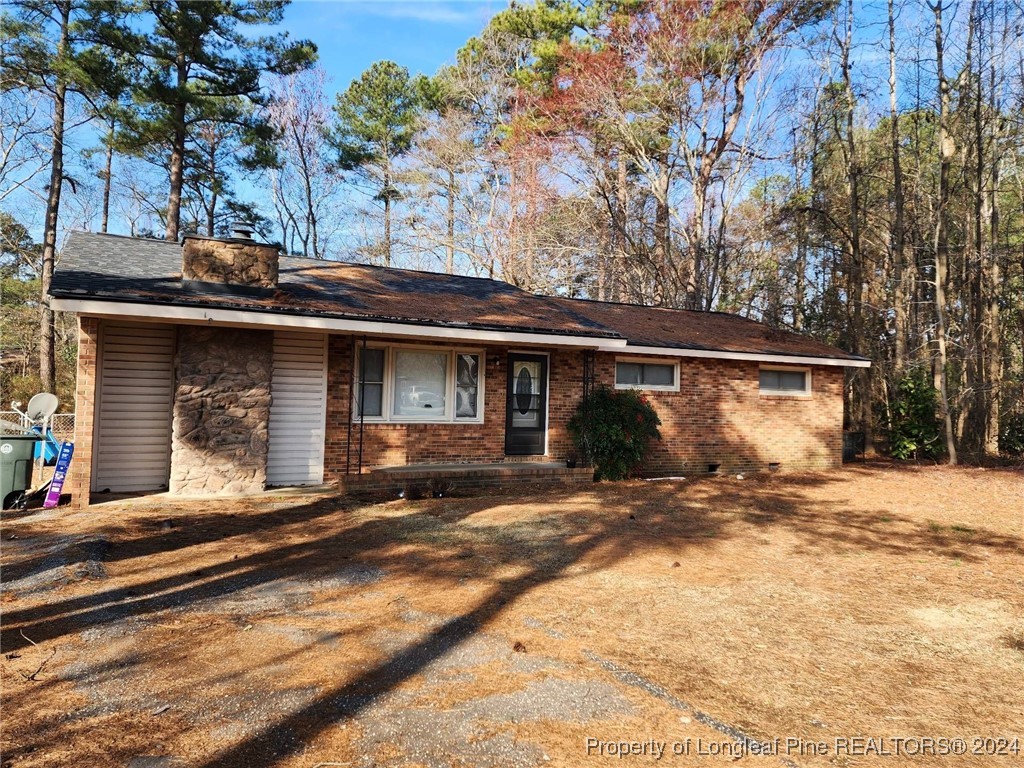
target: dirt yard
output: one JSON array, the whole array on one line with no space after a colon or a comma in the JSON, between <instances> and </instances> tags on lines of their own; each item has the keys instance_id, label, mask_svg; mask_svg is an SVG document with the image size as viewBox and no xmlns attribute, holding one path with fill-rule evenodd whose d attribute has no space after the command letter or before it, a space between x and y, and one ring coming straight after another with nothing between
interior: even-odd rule
<instances>
[{"instance_id":1,"label":"dirt yard","mask_svg":"<svg viewBox=\"0 0 1024 768\"><path fill-rule=\"evenodd\" d=\"M134 768L352 765L356 766L725 765L741 754L744 766L1021 765L1024 761L1024 475L1019 471L863 466L832 473L597 485L582 492L414 501L361 506L315 495L210 504L147 500L99 505L81 513L37 513L5 518L2 527L2 766L130 766Z\"/></svg>"}]
</instances>

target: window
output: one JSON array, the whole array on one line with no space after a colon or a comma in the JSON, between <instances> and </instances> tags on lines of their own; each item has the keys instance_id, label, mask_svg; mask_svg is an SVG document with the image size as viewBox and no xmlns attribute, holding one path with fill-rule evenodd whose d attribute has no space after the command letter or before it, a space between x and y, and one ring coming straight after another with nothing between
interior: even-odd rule
<instances>
[{"instance_id":1,"label":"window","mask_svg":"<svg viewBox=\"0 0 1024 768\"><path fill-rule=\"evenodd\" d=\"M394 357L394 393L393 416L429 417L445 414L446 408L447 372L449 353L443 353L397 350Z\"/></svg>"},{"instance_id":2,"label":"window","mask_svg":"<svg viewBox=\"0 0 1024 768\"><path fill-rule=\"evenodd\" d=\"M476 354L456 353L456 395L455 414L456 418L476 419L478 412L478 401L480 362L480 356Z\"/></svg>"},{"instance_id":3,"label":"window","mask_svg":"<svg viewBox=\"0 0 1024 768\"><path fill-rule=\"evenodd\" d=\"M803 369L762 368L759 373L759 385L761 394L790 395L807 395L811 394L810 385L810 371Z\"/></svg>"},{"instance_id":4,"label":"window","mask_svg":"<svg viewBox=\"0 0 1024 768\"><path fill-rule=\"evenodd\" d=\"M429 348L396 346L360 349L354 396L354 417L377 421L406 422L422 421L435 422L467 421L478 422L482 420L482 353L434 347Z\"/></svg>"},{"instance_id":5,"label":"window","mask_svg":"<svg viewBox=\"0 0 1024 768\"><path fill-rule=\"evenodd\" d=\"M661 362L653 363L626 360L616 362L616 378L615 382L617 388L636 388L656 390L678 390L678 364L670 362Z\"/></svg>"},{"instance_id":6,"label":"window","mask_svg":"<svg viewBox=\"0 0 1024 768\"><path fill-rule=\"evenodd\" d=\"M360 368L361 375L356 388L355 397L357 406L356 411L364 417L382 417L384 382L385 350L380 348L359 349L361 363ZM361 401L362 409L358 407Z\"/></svg>"}]
</instances>

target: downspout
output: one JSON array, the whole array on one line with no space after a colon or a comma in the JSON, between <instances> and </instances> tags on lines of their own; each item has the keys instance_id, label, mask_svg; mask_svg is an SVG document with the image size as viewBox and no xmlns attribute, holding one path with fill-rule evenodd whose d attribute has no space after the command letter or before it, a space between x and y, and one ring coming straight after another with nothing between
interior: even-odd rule
<instances>
[{"instance_id":1,"label":"downspout","mask_svg":"<svg viewBox=\"0 0 1024 768\"><path fill-rule=\"evenodd\" d=\"M591 398L593 394L596 378L596 355L594 351L586 348L583 352L582 403L585 424L589 425L590 419ZM589 442L584 436L584 451L585 455L580 457L582 466L590 466L590 449Z\"/></svg>"},{"instance_id":2,"label":"downspout","mask_svg":"<svg viewBox=\"0 0 1024 768\"><path fill-rule=\"evenodd\" d=\"M360 382L359 386L360 418L359 441L358 464L358 474L362 474L363 458L364 424L364 419L365 407L364 409L365 378L362 374L360 365ZM365 361L365 354L367 347L367 338L364 334L362 341L362 351L360 361Z\"/></svg>"},{"instance_id":3,"label":"downspout","mask_svg":"<svg viewBox=\"0 0 1024 768\"><path fill-rule=\"evenodd\" d=\"M351 442L352 432L352 420L354 401L351 390L351 383L350 386L347 425L346 454L346 464L345 475L350 475ZM351 338L351 345L350 358L352 366L352 377L350 381L354 382L356 371L356 341L354 335Z\"/></svg>"}]
</instances>

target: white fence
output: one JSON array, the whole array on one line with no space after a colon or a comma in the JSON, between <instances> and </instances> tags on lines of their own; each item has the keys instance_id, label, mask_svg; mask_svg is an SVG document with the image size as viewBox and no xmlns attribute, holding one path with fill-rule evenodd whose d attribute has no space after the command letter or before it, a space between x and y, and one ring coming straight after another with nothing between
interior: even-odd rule
<instances>
[{"instance_id":1,"label":"white fence","mask_svg":"<svg viewBox=\"0 0 1024 768\"><path fill-rule=\"evenodd\" d=\"M75 414L59 413L51 417L50 428L57 440L64 441L74 440ZM34 423L15 411L0 411L0 422L5 422L25 428L31 428Z\"/></svg>"}]
</instances>

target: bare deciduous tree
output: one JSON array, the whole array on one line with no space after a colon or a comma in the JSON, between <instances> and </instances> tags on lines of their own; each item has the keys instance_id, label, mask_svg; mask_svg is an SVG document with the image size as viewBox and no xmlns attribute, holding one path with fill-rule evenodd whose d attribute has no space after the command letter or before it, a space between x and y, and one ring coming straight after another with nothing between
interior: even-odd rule
<instances>
[{"instance_id":1,"label":"bare deciduous tree","mask_svg":"<svg viewBox=\"0 0 1024 768\"><path fill-rule=\"evenodd\" d=\"M331 114L331 107L326 93L327 75L320 66L309 70L275 79L271 85L271 100L267 108L268 120L277 133L277 165L269 171L271 200L282 243L289 251L316 258L327 258L341 224L343 206L339 195L343 175L332 160L326 133Z\"/></svg>"}]
</instances>

